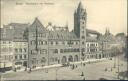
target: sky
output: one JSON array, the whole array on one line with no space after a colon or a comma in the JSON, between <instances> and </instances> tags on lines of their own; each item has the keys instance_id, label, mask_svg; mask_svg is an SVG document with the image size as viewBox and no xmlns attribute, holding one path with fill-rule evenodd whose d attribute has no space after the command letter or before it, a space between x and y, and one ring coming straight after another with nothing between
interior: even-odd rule
<instances>
[{"instance_id":1,"label":"sky","mask_svg":"<svg viewBox=\"0 0 128 81\"><path fill-rule=\"evenodd\" d=\"M3 27L3 25L6 25L10 23L32 23L37 16L38 18L44 26L48 26L47 25L50 21L52 24L53 25L60 26L64 26L68 24L69 30L72 30L74 26L74 18L73 16L74 12L78 6L79 2L81 1L83 6L86 10L87 14L87 28L95 30L101 33L104 33L106 28L109 28L110 32L115 35L117 33L122 32L127 33L127 0L1 0L1 27Z\"/></svg>"}]
</instances>

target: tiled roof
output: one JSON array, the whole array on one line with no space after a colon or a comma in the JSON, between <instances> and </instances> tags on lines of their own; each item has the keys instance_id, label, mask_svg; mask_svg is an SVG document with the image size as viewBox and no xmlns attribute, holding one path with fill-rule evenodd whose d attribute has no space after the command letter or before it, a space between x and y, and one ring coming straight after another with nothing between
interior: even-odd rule
<instances>
[{"instance_id":1,"label":"tiled roof","mask_svg":"<svg viewBox=\"0 0 128 81\"><path fill-rule=\"evenodd\" d=\"M30 24L16 23L11 23L7 25L3 25L5 26L3 27L1 32L2 32L3 35L5 32L6 36L0 36L4 38L0 38L3 40L7 39L5 40L22 40L23 38L24 31L29 25Z\"/></svg>"},{"instance_id":2,"label":"tiled roof","mask_svg":"<svg viewBox=\"0 0 128 81\"><path fill-rule=\"evenodd\" d=\"M12 26L14 28L20 27L21 29L27 27L29 25L25 23L11 23L9 24L8 25L8 26Z\"/></svg>"},{"instance_id":3,"label":"tiled roof","mask_svg":"<svg viewBox=\"0 0 128 81\"><path fill-rule=\"evenodd\" d=\"M32 32L32 29L34 32L37 27L38 29L38 31L48 31L46 29L41 22L40 22L38 18L35 18L34 22L29 26L29 30L30 28Z\"/></svg>"},{"instance_id":4,"label":"tiled roof","mask_svg":"<svg viewBox=\"0 0 128 81\"><path fill-rule=\"evenodd\" d=\"M95 37L87 36L86 39L87 42L96 42L97 40L97 38Z\"/></svg>"},{"instance_id":5,"label":"tiled roof","mask_svg":"<svg viewBox=\"0 0 128 81\"><path fill-rule=\"evenodd\" d=\"M108 34L103 35L100 37L100 41L105 41L111 43L115 43L116 41L116 40L115 36L110 33Z\"/></svg>"},{"instance_id":6,"label":"tiled roof","mask_svg":"<svg viewBox=\"0 0 128 81\"><path fill-rule=\"evenodd\" d=\"M10 29L1 28L0 35L0 40L13 40L13 31L14 30Z\"/></svg>"},{"instance_id":7,"label":"tiled roof","mask_svg":"<svg viewBox=\"0 0 128 81\"><path fill-rule=\"evenodd\" d=\"M87 34L92 33L90 34L95 34L100 35L100 33L94 30L88 29L86 29Z\"/></svg>"},{"instance_id":8,"label":"tiled roof","mask_svg":"<svg viewBox=\"0 0 128 81\"><path fill-rule=\"evenodd\" d=\"M49 31L49 39L53 39L66 40L79 40L79 37L78 39L74 32L65 31L61 31L57 30L59 31Z\"/></svg>"}]
</instances>

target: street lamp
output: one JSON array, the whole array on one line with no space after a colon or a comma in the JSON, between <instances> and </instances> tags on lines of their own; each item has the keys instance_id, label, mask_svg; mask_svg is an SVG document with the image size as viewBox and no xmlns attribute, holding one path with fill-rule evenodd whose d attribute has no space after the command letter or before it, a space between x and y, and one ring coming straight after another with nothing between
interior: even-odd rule
<instances>
[{"instance_id":1,"label":"street lamp","mask_svg":"<svg viewBox=\"0 0 128 81\"><path fill-rule=\"evenodd\" d=\"M56 81L57 79L57 73L59 69L60 68L56 68Z\"/></svg>"}]
</instances>

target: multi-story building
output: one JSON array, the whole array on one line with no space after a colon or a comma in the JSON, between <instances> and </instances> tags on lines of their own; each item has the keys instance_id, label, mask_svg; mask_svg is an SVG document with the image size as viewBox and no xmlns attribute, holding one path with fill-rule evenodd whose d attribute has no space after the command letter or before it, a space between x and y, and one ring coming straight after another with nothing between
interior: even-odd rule
<instances>
[{"instance_id":1,"label":"multi-story building","mask_svg":"<svg viewBox=\"0 0 128 81\"><path fill-rule=\"evenodd\" d=\"M107 30L105 34L106 35L102 35L98 32L94 30L87 29L86 25L87 21L87 14L86 9L84 9L81 3L82 2L80 2L77 9L75 10L74 15L74 29L71 31L68 30L68 25L67 25L64 27L52 26L52 24L50 22L45 28L44 26L39 20L38 18L35 18L34 22L31 24L9 23L11 24L5 26L5 28L12 28L12 32L13 32L11 36L14 36L12 37L13 45L13 62L14 66L20 65L21 66L27 66L30 68L38 67L47 65L58 64L62 64L72 62L82 61L88 59L98 59L107 57L111 56L111 52L108 52L108 51L112 45L115 45L115 39L113 35Z\"/></svg>"},{"instance_id":2,"label":"multi-story building","mask_svg":"<svg viewBox=\"0 0 128 81\"><path fill-rule=\"evenodd\" d=\"M9 28L4 27L6 28L1 28L0 32L1 30L0 43L0 67L1 71L9 70L12 69L13 63L13 50L14 52L13 47L13 43L12 34L12 30L13 29Z\"/></svg>"},{"instance_id":3,"label":"multi-story building","mask_svg":"<svg viewBox=\"0 0 128 81\"><path fill-rule=\"evenodd\" d=\"M99 45L97 41L98 40L87 38L86 47L86 59L97 59L101 58L101 52L99 50L99 46L97 45Z\"/></svg>"},{"instance_id":4,"label":"multi-story building","mask_svg":"<svg viewBox=\"0 0 128 81\"><path fill-rule=\"evenodd\" d=\"M28 44L26 39L24 39L24 32L28 25L28 24L15 23L11 23L7 25L2 26L4 27L2 28L1 29L1 47L0 51L1 49L1 55L0 53L1 57L2 60L0 61L4 63L4 67L9 67L9 66L12 68L16 66L17 65L22 65L26 66L27 65L28 55L27 57L28 53L28 51L27 47L28 49ZM2 66L1 68L3 68L3 63ZM6 61L7 59L8 61L8 62ZM9 64L10 62L10 65Z\"/></svg>"},{"instance_id":5,"label":"multi-story building","mask_svg":"<svg viewBox=\"0 0 128 81\"><path fill-rule=\"evenodd\" d=\"M14 53L14 58L13 62L14 64L14 68L23 67L21 66L27 67L28 55L28 44L27 40L23 39L19 39L21 40L17 39L16 41L16 39L12 42L14 42L14 51L13 55Z\"/></svg>"},{"instance_id":6,"label":"multi-story building","mask_svg":"<svg viewBox=\"0 0 128 81\"><path fill-rule=\"evenodd\" d=\"M32 25L31 24L29 28L28 28L26 33L28 33L28 66L31 67L39 66L43 66L48 64L48 34L47 36L48 32L44 27L37 18L36 18Z\"/></svg>"},{"instance_id":7,"label":"multi-story building","mask_svg":"<svg viewBox=\"0 0 128 81\"><path fill-rule=\"evenodd\" d=\"M120 46L118 42L117 43L116 39L114 35L110 33L109 29L106 29L106 30L105 34L100 36L99 39L99 48L102 52L102 58L107 58L111 57L115 55L115 50L119 51L118 48L119 50ZM114 50L113 51L113 49L114 49Z\"/></svg>"}]
</instances>

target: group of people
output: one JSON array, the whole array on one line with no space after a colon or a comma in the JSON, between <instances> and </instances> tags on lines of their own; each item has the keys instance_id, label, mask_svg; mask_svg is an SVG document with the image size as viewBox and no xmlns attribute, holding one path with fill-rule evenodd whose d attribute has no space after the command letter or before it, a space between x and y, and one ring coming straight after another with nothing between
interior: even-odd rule
<instances>
[{"instance_id":1,"label":"group of people","mask_svg":"<svg viewBox=\"0 0 128 81\"><path fill-rule=\"evenodd\" d=\"M70 69L74 69L78 67L78 65L77 64L73 64L67 63L67 66L70 67L72 68ZM82 63L81 61L81 66L85 66L86 64L87 63Z\"/></svg>"}]
</instances>

